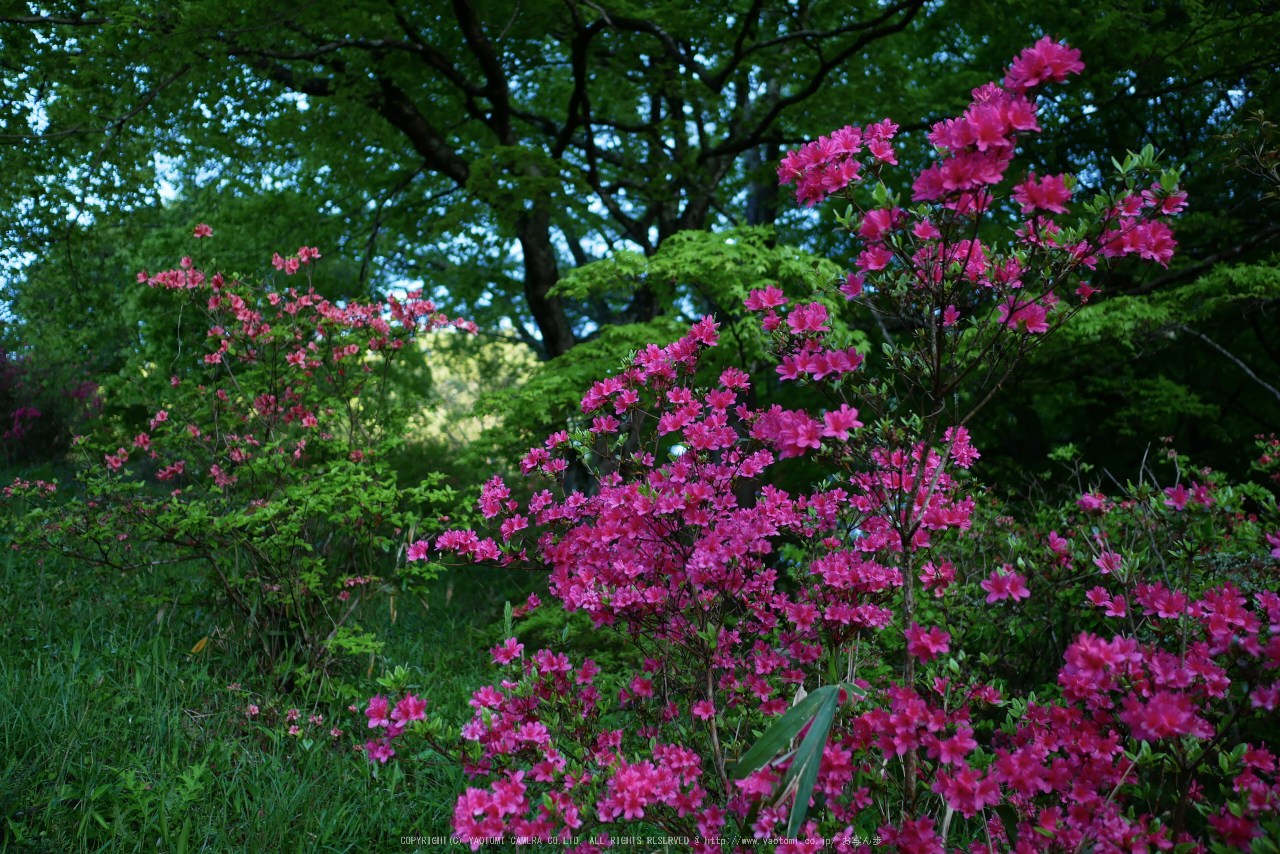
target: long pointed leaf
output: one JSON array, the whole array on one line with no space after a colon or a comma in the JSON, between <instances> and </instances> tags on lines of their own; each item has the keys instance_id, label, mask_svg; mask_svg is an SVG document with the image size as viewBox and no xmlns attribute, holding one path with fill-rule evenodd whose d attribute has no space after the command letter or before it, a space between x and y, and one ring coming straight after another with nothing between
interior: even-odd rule
<instances>
[{"instance_id":1,"label":"long pointed leaf","mask_svg":"<svg viewBox=\"0 0 1280 854\"><path fill-rule=\"evenodd\" d=\"M838 704L838 692L833 685L833 690L827 694L796 754L782 784L784 790L789 782L788 778L798 774L798 785L788 825L787 837L797 838L807 814L810 799L814 790L823 753Z\"/></svg>"},{"instance_id":2,"label":"long pointed leaf","mask_svg":"<svg viewBox=\"0 0 1280 854\"><path fill-rule=\"evenodd\" d=\"M814 711L823 699L834 694L838 689L834 686L823 686L808 695L779 718L739 760L734 768L733 775L735 779L742 779L759 769L772 760L782 749L810 720Z\"/></svg>"},{"instance_id":3,"label":"long pointed leaf","mask_svg":"<svg viewBox=\"0 0 1280 854\"><path fill-rule=\"evenodd\" d=\"M1000 817L1011 845L1016 846L1018 839L1018 832L1017 825L1018 821L1016 811L1008 804L999 804L994 807L994 810Z\"/></svg>"}]
</instances>

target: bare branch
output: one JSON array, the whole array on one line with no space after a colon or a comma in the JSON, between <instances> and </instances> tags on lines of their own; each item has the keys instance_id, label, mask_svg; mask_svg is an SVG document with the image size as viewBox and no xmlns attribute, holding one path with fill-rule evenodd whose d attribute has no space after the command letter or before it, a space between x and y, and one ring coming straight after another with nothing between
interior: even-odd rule
<instances>
[{"instance_id":1,"label":"bare branch","mask_svg":"<svg viewBox=\"0 0 1280 854\"><path fill-rule=\"evenodd\" d=\"M30 16L26 17L10 17L0 18L0 23L7 23L34 26L44 24L78 26L93 26L113 23L113 19L105 18L80 18L49 16Z\"/></svg>"},{"instance_id":2,"label":"bare branch","mask_svg":"<svg viewBox=\"0 0 1280 854\"><path fill-rule=\"evenodd\" d=\"M1183 324L1180 328L1192 335L1199 338L1240 367L1249 377L1272 393L1280 401L1280 391L1267 383L1257 376L1243 361L1209 338Z\"/></svg>"},{"instance_id":3,"label":"bare branch","mask_svg":"<svg viewBox=\"0 0 1280 854\"><path fill-rule=\"evenodd\" d=\"M449 178L464 187L469 177L469 165L448 143L441 132L426 118L407 94L387 78L379 78L382 96L377 103L380 114L405 135L432 170Z\"/></svg>"},{"instance_id":4,"label":"bare branch","mask_svg":"<svg viewBox=\"0 0 1280 854\"><path fill-rule=\"evenodd\" d=\"M755 123L755 128L742 136L734 134L714 148L702 152L699 158L701 163L726 155L734 155L762 143L775 120L788 108L804 101L816 94L829 74L872 42L901 31L906 28L923 7L925 0L903 0L885 10L880 16L862 25L864 33L829 59L821 59L819 67L805 86L792 94L777 100L763 117ZM898 13L903 13L899 19L888 24ZM818 47L813 47L820 58L822 54Z\"/></svg>"}]
</instances>

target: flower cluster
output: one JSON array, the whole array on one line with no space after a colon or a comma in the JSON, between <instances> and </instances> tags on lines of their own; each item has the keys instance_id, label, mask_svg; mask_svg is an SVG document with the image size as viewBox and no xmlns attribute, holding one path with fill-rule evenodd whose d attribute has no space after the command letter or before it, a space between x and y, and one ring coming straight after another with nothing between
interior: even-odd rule
<instances>
[{"instance_id":1,"label":"flower cluster","mask_svg":"<svg viewBox=\"0 0 1280 854\"><path fill-rule=\"evenodd\" d=\"M898 161L891 142L899 126L886 119L865 129L849 126L807 144L800 149L788 153L778 170L780 185L797 184L796 199L811 207L862 178L863 163L855 158L865 147L875 165L884 164L896 165Z\"/></svg>"},{"instance_id":2,"label":"flower cluster","mask_svg":"<svg viewBox=\"0 0 1280 854\"><path fill-rule=\"evenodd\" d=\"M779 377L798 386L806 406L756 405L752 377L738 369L705 370L722 324L708 315L668 346L649 345L583 396L580 421L527 452L520 473L556 481L560 489L517 490L497 476L484 485L478 504L494 534L459 528L409 544L410 556L543 570L553 599L629 647L628 664L606 669L557 647L527 650L517 625L489 653L503 678L474 692L457 753L471 782L455 804L454 829L475 850L491 840L577 841L573 852L595 854L644 825L687 840L695 853L739 850L742 837L779 851L868 851L857 839L877 836L895 851L940 854L949 845L990 852L1196 850L1207 832L1245 846L1280 803L1273 758L1259 740L1241 740L1276 703L1280 600L1193 574L1240 505L1210 472L1112 500L1095 489L1064 508L1047 534L1016 536L968 471L979 457L965 426L989 395L981 377L1000 377L1048 330L1070 318L1065 299L1094 293L1081 276L1111 257L1129 253L1162 263L1168 218L1183 206L1175 175L1165 172L1147 197L1132 190L1155 163L1150 151L1121 168L1125 189L1086 209L1087 222L1063 227L1043 216L1068 212L1074 179L1030 173L1012 192L1024 220L1010 249L974 238L1012 161L1018 135L1038 128L1032 88L1080 72L1079 52L1046 38L1016 58L1001 85L979 87L966 114L935 126L930 139L944 154L915 180L916 209L905 210L878 184L872 207L840 221L862 244L857 268L816 299L794 300L770 285L745 299L771 343ZM890 142L898 128L886 120L864 130L848 127L788 155L778 173L807 205L839 193L852 200L898 157ZM1051 654L1058 692L1028 698L996 654L1003 635L1039 632L1060 622L1082 627ZM837 315L848 299L894 322L900 338L885 345L892 381L868 379ZM378 695L366 713L383 734L365 746L370 762L388 761L396 737L410 737ZM1247 555L1262 541L1257 524L1231 527ZM571 465L591 473L590 490L564 490ZM1235 789L1230 801L1204 801L1209 778ZM810 464L821 477L784 490L800 466ZM1154 768L1174 768L1167 790L1148 786ZM1187 555L1182 574L1166 565L1178 548ZM1097 589L1073 599L1081 576Z\"/></svg>"}]
</instances>

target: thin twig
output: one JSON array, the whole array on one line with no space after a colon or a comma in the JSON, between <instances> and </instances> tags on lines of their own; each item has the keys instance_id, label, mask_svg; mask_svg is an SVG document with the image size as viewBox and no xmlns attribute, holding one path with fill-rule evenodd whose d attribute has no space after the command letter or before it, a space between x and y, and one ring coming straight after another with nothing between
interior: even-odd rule
<instances>
[{"instance_id":1,"label":"thin twig","mask_svg":"<svg viewBox=\"0 0 1280 854\"><path fill-rule=\"evenodd\" d=\"M1185 325L1181 325L1181 329L1199 338L1225 356L1240 367L1249 377L1272 393L1280 401L1280 391L1267 383L1260 378L1241 360L1209 338Z\"/></svg>"}]
</instances>

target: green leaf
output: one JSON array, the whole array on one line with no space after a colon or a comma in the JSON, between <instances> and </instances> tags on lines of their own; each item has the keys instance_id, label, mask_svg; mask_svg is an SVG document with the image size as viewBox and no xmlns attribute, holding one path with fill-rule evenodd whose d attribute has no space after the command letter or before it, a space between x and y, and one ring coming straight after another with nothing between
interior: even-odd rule
<instances>
[{"instance_id":1,"label":"green leaf","mask_svg":"<svg viewBox=\"0 0 1280 854\"><path fill-rule=\"evenodd\" d=\"M789 710L762 734L757 742L738 761L733 770L733 779L742 779L758 770L780 753L785 745L789 743L811 719L814 711L825 698L838 695L836 686L828 685L816 689Z\"/></svg>"},{"instance_id":2,"label":"green leaf","mask_svg":"<svg viewBox=\"0 0 1280 854\"><path fill-rule=\"evenodd\" d=\"M822 756L838 705L839 694L835 686L824 686L831 688L815 715L812 723L780 785L785 792L791 780L799 778L796 793L788 823L787 837L797 838L807 814Z\"/></svg>"},{"instance_id":3,"label":"green leaf","mask_svg":"<svg viewBox=\"0 0 1280 854\"><path fill-rule=\"evenodd\" d=\"M186 854L191 830L191 817L187 816L180 831L179 838L175 850L176 854Z\"/></svg>"},{"instance_id":4,"label":"green leaf","mask_svg":"<svg viewBox=\"0 0 1280 854\"><path fill-rule=\"evenodd\" d=\"M999 804L994 807L994 811L998 814L1000 818L1011 845L1016 846L1018 838L1017 823L1017 816L1016 812L1010 804Z\"/></svg>"}]
</instances>

